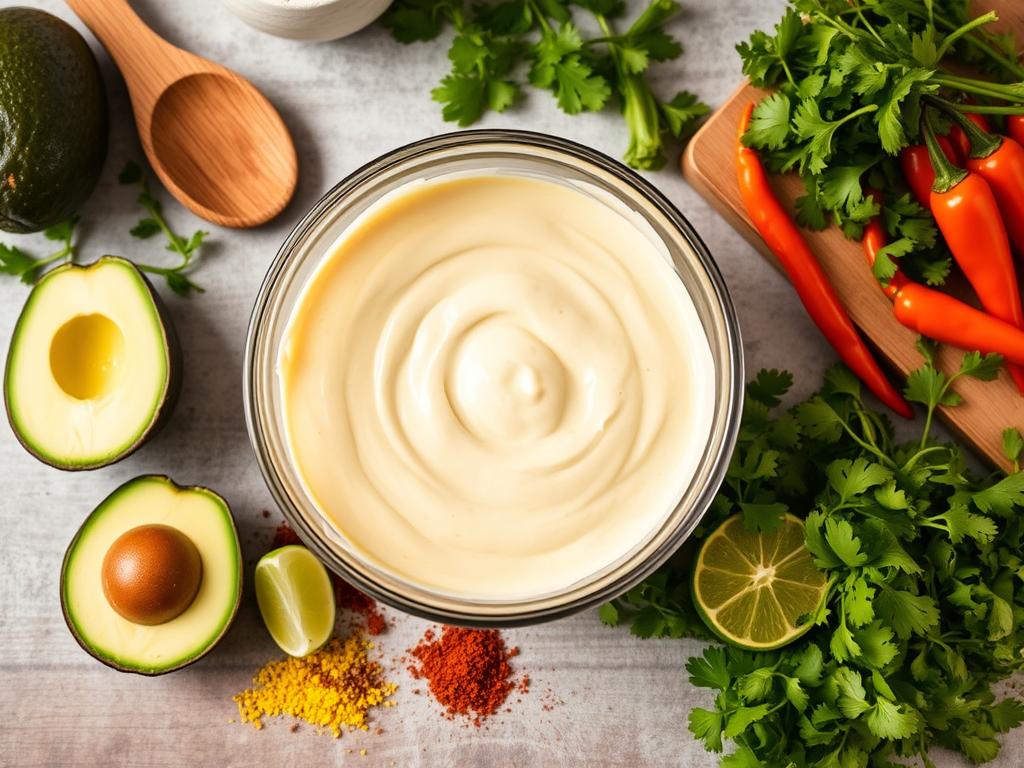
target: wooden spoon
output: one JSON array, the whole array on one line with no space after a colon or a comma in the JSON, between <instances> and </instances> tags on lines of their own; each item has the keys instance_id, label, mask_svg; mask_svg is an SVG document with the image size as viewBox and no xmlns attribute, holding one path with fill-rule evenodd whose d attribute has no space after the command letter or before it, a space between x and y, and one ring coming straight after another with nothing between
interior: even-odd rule
<instances>
[{"instance_id":1,"label":"wooden spoon","mask_svg":"<svg viewBox=\"0 0 1024 768\"><path fill-rule=\"evenodd\" d=\"M127 84L142 146L158 178L181 203L204 219L227 227L250 227L264 223L280 213L292 197L298 178L297 156L291 137L275 107L248 81L231 70L169 44L144 24L125 0L65 0L110 52Z\"/></svg>"}]
</instances>

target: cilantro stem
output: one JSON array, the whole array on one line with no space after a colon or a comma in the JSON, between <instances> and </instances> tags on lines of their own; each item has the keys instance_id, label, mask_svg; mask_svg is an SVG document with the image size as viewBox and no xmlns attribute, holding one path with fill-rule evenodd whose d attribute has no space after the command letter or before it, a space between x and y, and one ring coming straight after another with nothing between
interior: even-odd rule
<instances>
[{"instance_id":1,"label":"cilantro stem","mask_svg":"<svg viewBox=\"0 0 1024 768\"><path fill-rule=\"evenodd\" d=\"M838 420L849 437L857 443L861 447L879 459L882 463L894 468L895 464L893 460L876 446L862 439L849 425L844 419L838 416Z\"/></svg>"},{"instance_id":2,"label":"cilantro stem","mask_svg":"<svg viewBox=\"0 0 1024 768\"><path fill-rule=\"evenodd\" d=\"M72 245L70 241L66 241L64 246L59 250L47 256L37 260L35 270L54 262L67 259L74 256L77 250L76 246Z\"/></svg>"},{"instance_id":3,"label":"cilantro stem","mask_svg":"<svg viewBox=\"0 0 1024 768\"><path fill-rule=\"evenodd\" d=\"M1003 101L1020 102L1024 96L1020 84L1016 84L1007 86L989 82L959 76L952 73L944 73L933 76L932 81L941 86L981 96L998 99Z\"/></svg>"},{"instance_id":4,"label":"cilantro stem","mask_svg":"<svg viewBox=\"0 0 1024 768\"><path fill-rule=\"evenodd\" d=\"M901 469L901 472L905 473L912 469L919 459L931 453L948 450L943 446L931 446L931 447L920 449L905 463ZM926 432L926 439L927 437L927 430Z\"/></svg>"},{"instance_id":5,"label":"cilantro stem","mask_svg":"<svg viewBox=\"0 0 1024 768\"><path fill-rule=\"evenodd\" d=\"M1015 115L1024 114L1024 104L1000 106L988 105L971 104L963 110L973 114L1004 115Z\"/></svg>"},{"instance_id":6,"label":"cilantro stem","mask_svg":"<svg viewBox=\"0 0 1024 768\"><path fill-rule=\"evenodd\" d=\"M527 6L530 8L542 29L544 34L546 35L551 33L551 29L545 14L540 6L533 0L527 0Z\"/></svg>"},{"instance_id":7,"label":"cilantro stem","mask_svg":"<svg viewBox=\"0 0 1024 768\"><path fill-rule=\"evenodd\" d=\"M1018 61L1009 58L985 41L986 33L980 29L973 29L971 34L963 38L963 42L970 45L1004 68L1019 80L1024 79L1024 67ZM935 14L931 3L926 3L923 11L921 3L914 0L893 0L909 13L946 30L955 32L958 28L957 24L940 14Z\"/></svg>"},{"instance_id":8,"label":"cilantro stem","mask_svg":"<svg viewBox=\"0 0 1024 768\"><path fill-rule=\"evenodd\" d=\"M951 46L962 37L977 28L998 20L997 14L992 10L987 13L977 17L963 25L946 36L942 43L939 47L937 52L939 60L944 58L948 53Z\"/></svg>"},{"instance_id":9,"label":"cilantro stem","mask_svg":"<svg viewBox=\"0 0 1024 768\"><path fill-rule=\"evenodd\" d=\"M198 293L204 293L205 289L192 281L182 273L187 264L182 264L175 267L168 268L145 264L137 263L134 265L140 270L147 273L162 276L166 278L172 277L182 281L190 290L194 290Z\"/></svg>"},{"instance_id":10,"label":"cilantro stem","mask_svg":"<svg viewBox=\"0 0 1024 768\"><path fill-rule=\"evenodd\" d=\"M887 48L888 46L864 15L860 6L856 6L856 14L864 26L868 31L883 48Z\"/></svg>"}]
</instances>

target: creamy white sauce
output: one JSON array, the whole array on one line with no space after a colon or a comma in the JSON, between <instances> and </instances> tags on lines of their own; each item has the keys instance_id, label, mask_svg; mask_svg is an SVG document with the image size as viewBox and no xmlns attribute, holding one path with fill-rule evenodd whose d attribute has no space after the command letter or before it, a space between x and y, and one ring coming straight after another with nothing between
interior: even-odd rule
<instances>
[{"instance_id":1,"label":"creamy white sauce","mask_svg":"<svg viewBox=\"0 0 1024 768\"><path fill-rule=\"evenodd\" d=\"M694 474L710 433L714 383L712 353L695 309L654 232L618 203L553 182L493 175L421 183L379 202L342 235L305 287L289 324L278 363L289 449L312 500L355 551L375 565L423 587L457 596L503 600L562 590L617 562L652 535L675 506Z\"/></svg>"}]
</instances>

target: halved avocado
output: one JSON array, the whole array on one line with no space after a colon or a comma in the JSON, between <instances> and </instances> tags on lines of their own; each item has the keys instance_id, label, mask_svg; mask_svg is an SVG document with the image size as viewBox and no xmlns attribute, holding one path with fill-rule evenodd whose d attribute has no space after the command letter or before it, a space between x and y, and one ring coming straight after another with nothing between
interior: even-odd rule
<instances>
[{"instance_id":1,"label":"halved avocado","mask_svg":"<svg viewBox=\"0 0 1024 768\"><path fill-rule=\"evenodd\" d=\"M63 470L85 470L105 466L126 457L154 435L169 417L181 385L181 351L171 320L153 286L130 261L108 255L88 266L64 265L48 273L33 287L12 334L5 375L4 394L9 423L22 445L41 461Z\"/></svg>"},{"instance_id":2,"label":"halved avocado","mask_svg":"<svg viewBox=\"0 0 1024 768\"><path fill-rule=\"evenodd\" d=\"M80 646L101 662L121 671L149 675L165 674L191 664L209 652L226 633L236 614L242 593L242 559L238 537L229 505L217 493L202 487L180 487L166 476L148 475L132 479L113 492L87 518L67 548L61 571L61 604L66 623ZM202 570L197 592L183 611L171 619L154 624L136 623L125 618L112 606L105 581L110 569L108 556L118 542L142 529L169 528L181 533L198 551ZM153 563L129 562L128 567L137 573Z\"/></svg>"}]
</instances>

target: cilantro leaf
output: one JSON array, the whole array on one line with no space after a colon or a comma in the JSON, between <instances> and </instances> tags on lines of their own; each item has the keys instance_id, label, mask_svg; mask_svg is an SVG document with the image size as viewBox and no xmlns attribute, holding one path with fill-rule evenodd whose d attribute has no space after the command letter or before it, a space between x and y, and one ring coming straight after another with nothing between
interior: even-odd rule
<instances>
[{"instance_id":1,"label":"cilantro leaf","mask_svg":"<svg viewBox=\"0 0 1024 768\"><path fill-rule=\"evenodd\" d=\"M842 420L832 407L820 396L816 396L796 407L796 414L798 421L809 436L831 443L838 441L842 433L843 427Z\"/></svg>"},{"instance_id":2,"label":"cilantro leaf","mask_svg":"<svg viewBox=\"0 0 1024 768\"><path fill-rule=\"evenodd\" d=\"M838 560L851 568L863 565L868 561L868 556L862 549L860 539L854 534L852 526L848 521L830 517L825 520L825 541Z\"/></svg>"},{"instance_id":3,"label":"cilantro leaf","mask_svg":"<svg viewBox=\"0 0 1024 768\"><path fill-rule=\"evenodd\" d=\"M0 273L21 277L24 283L30 284L35 281L36 270L40 267L39 260L19 248L0 243Z\"/></svg>"},{"instance_id":4,"label":"cilantro leaf","mask_svg":"<svg viewBox=\"0 0 1024 768\"><path fill-rule=\"evenodd\" d=\"M599 611L599 617L601 622L609 626L614 626L618 625L620 620L619 611L613 603L609 602L601 605Z\"/></svg>"},{"instance_id":5,"label":"cilantro leaf","mask_svg":"<svg viewBox=\"0 0 1024 768\"><path fill-rule=\"evenodd\" d=\"M770 695L774 680L774 673L771 668L766 667L757 669L737 679L737 690L741 700L745 703L756 703L764 700Z\"/></svg>"},{"instance_id":6,"label":"cilantro leaf","mask_svg":"<svg viewBox=\"0 0 1024 768\"><path fill-rule=\"evenodd\" d=\"M119 174L118 179L119 183L123 185L128 185L140 183L142 179L142 170L140 165L133 161L128 161L124 166Z\"/></svg>"},{"instance_id":7,"label":"cilantro leaf","mask_svg":"<svg viewBox=\"0 0 1024 768\"><path fill-rule=\"evenodd\" d=\"M844 716L851 719L855 719L868 710L870 706L866 699L866 692L859 673L848 667L839 667L832 675L832 680L838 691L837 705Z\"/></svg>"},{"instance_id":8,"label":"cilantro leaf","mask_svg":"<svg viewBox=\"0 0 1024 768\"><path fill-rule=\"evenodd\" d=\"M1014 698L1006 698L989 709L989 717L993 728L1000 733L1005 733L1020 725L1024 720L1024 703Z\"/></svg>"},{"instance_id":9,"label":"cilantro leaf","mask_svg":"<svg viewBox=\"0 0 1024 768\"><path fill-rule=\"evenodd\" d=\"M910 737L917 732L921 725L921 718L914 709L905 704L897 704L883 698L879 698L868 713L866 719L868 728L875 736L885 739L902 739Z\"/></svg>"},{"instance_id":10,"label":"cilantro leaf","mask_svg":"<svg viewBox=\"0 0 1024 768\"><path fill-rule=\"evenodd\" d=\"M130 161L121 172L118 180L123 184L134 184L140 187L137 201L147 215L139 220L130 231L131 236L141 239L148 239L162 232L167 240L165 249L180 256L179 264L168 267L136 263L136 267L142 271L163 277L171 291L182 296L205 291L185 274L194 266L198 251L208 235L206 231L198 230L187 238L173 231L163 213L162 203L150 192L147 178L138 164Z\"/></svg>"},{"instance_id":11,"label":"cilantro leaf","mask_svg":"<svg viewBox=\"0 0 1024 768\"><path fill-rule=\"evenodd\" d=\"M915 68L905 72L888 91L888 94L877 113L877 120L882 147L888 153L894 155L909 143L904 128L904 124L917 125L919 112L911 105L909 118L904 113L907 108L904 102L910 97L913 90L916 99L921 93L928 93L938 90L938 84L924 84L935 75L934 70Z\"/></svg>"},{"instance_id":12,"label":"cilantro leaf","mask_svg":"<svg viewBox=\"0 0 1024 768\"><path fill-rule=\"evenodd\" d=\"M1024 449L1024 437L1018 429L1012 427L1004 430L1002 434L1002 443L1004 453L1009 460L1014 463L1018 462Z\"/></svg>"},{"instance_id":13,"label":"cilantro leaf","mask_svg":"<svg viewBox=\"0 0 1024 768\"><path fill-rule=\"evenodd\" d=\"M137 224L130 230L130 234L134 237L141 239L147 239L161 232L159 224L155 219L147 217L139 220Z\"/></svg>"},{"instance_id":14,"label":"cilantro leaf","mask_svg":"<svg viewBox=\"0 0 1024 768\"><path fill-rule=\"evenodd\" d=\"M974 504L983 512L987 513L991 512L1006 517L1012 515L1016 509L1024 505L1024 473L1017 473L1006 477L998 482L974 494L972 498Z\"/></svg>"},{"instance_id":15,"label":"cilantro leaf","mask_svg":"<svg viewBox=\"0 0 1024 768\"><path fill-rule=\"evenodd\" d=\"M720 690L724 690L731 684L731 679L724 650L719 647L710 647L705 649L701 657L694 657L689 660L686 665L690 683L695 686Z\"/></svg>"},{"instance_id":16,"label":"cilantro leaf","mask_svg":"<svg viewBox=\"0 0 1024 768\"><path fill-rule=\"evenodd\" d=\"M455 6L447 2L434 0L398 0L382 15L381 22L399 42L407 44L419 41L432 40L440 34L443 21Z\"/></svg>"},{"instance_id":17,"label":"cilantro leaf","mask_svg":"<svg viewBox=\"0 0 1024 768\"><path fill-rule=\"evenodd\" d=\"M760 704L752 707L740 707L735 710L727 717L723 735L731 739L740 735L749 727L765 717L770 712L770 704Z\"/></svg>"},{"instance_id":18,"label":"cilantro leaf","mask_svg":"<svg viewBox=\"0 0 1024 768\"><path fill-rule=\"evenodd\" d=\"M939 619L938 608L933 598L926 595L916 595L906 590L898 589L884 585L874 602L876 612L881 619L889 624L900 638L907 639L913 634L924 635L937 626Z\"/></svg>"},{"instance_id":19,"label":"cilantro leaf","mask_svg":"<svg viewBox=\"0 0 1024 768\"><path fill-rule=\"evenodd\" d=\"M804 148L803 166L811 173L820 173L825 169L833 152L833 142L836 134L841 127L860 114L878 109L872 104L862 108L861 112L855 112L836 120L829 120L822 116L818 102L812 99L804 99L798 106L793 118L793 124L796 134L807 142Z\"/></svg>"},{"instance_id":20,"label":"cilantro leaf","mask_svg":"<svg viewBox=\"0 0 1024 768\"><path fill-rule=\"evenodd\" d=\"M668 132L676 138L682 138L692 131L701 117L705 116L711 111L708 105L700 101L696 95L687 91L681 91L669 102L660 103L659 107L666 124Z\"/></svg>"},{"instance_id":21,"label":"cilantro leaf","mask_svg":"<svg viewBox=\"0 0 1024 768\"><path fill-rule=\"evenodd\" d=\"M690 713L688 719L688 726L693 735L704 742L707 749L714 752L719 752L723 751L722 733L724 726L724 716L719 711L711 711L700 708L695 708Z\"/></svg>"},{"instance_id":22,"label":"cilantro leaf","mask_svg":"<svg viewBox=\"0 0 1024 768\"><path fill-rule=\"evenodd\" d=\"M915 370L908 376L907 383L904 393L907 400L923 404L930 410L938 406L957 406L962 400L960 396L948 388L949 380L944 373L929 365Z\"/></svg>"},{"instance_id":23,"label":"cilantro leaf","mask_svg":"<svg viewBox=\"0 0 1024 768\"><path fill-rule=\"evenodd\" d=\"M783 92L775 92L759 102L754 108L748 129L744 137L744 143L755 148L780 149L785 143L790 134L791 104L790 100Z\"/></svg>"},{"instance_id":24,"label":"cilantro leaf","mask_svg":"<svg viewBox=\"0 0 1024 768\"><path fill-rule=\"evenodd\" d=\"M840 496L840 503L844 503L856 496L862 495L869 489L887 482L892 477L892 473L886 468L862 458L854 460L838 460L829 465L826 471L830 486Z\"/></svg>"},{"instance_id":25,"label":"cilantro leaf","mask_svg":"<svg viewBox=\"0 0 1024 768\"><path fill-rule=\"evenodd\" d=\"M0 243L0 273L19 277L23 283L30 285L37 280L46 267L55 263L68 261L74 257L76 247L73 241L75 229L79 219L77 215L73 215L64 221L45 230L43 235L47 240L61 242L61 248L45 257L37 258L17 247Z\"/></svg>"},{"instance_id":26,"label":"cilantro leaf","mask_svg":"<svg viewBox=\"0 0 1024 768\"><path fill-rule=\"evenodd\" d=\"M788 392L793 383L793 376L789 371L772 370L762 370L747 385L746 389L747 395L756 401L770 407L779 405L783 396Z\"/></svg>"}]
</instances>

